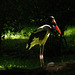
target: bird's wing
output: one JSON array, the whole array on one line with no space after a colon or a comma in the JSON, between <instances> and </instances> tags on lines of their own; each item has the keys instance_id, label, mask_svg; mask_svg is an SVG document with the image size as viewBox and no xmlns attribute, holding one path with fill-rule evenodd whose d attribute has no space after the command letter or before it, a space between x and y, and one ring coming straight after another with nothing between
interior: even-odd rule
<instances>
[{"instance_id":1,"label":"bird's wing","mask_svg":"<svg viewBox=\"0 0 75 75\"><path fill-rule=\"evenodd\" d=\"M41 26L34 31L30 36L29 41L29 43L32 42L33 39L35 38L39 38L39 40L43 40L44 37L46 33L48 28L51 28L50 25L43 25Z\"/></svg>"},{"instance_id":2,"label":"bird's wing","mask_svg":"<svg viewBox=\"0 0 75 75\"><path fill-rule=\"evenodd\" d=\"M33 33L38 33L39 32L46 31L48 29L46 28L51 28L51 26L46 24L46 25L41 26L34 31Z\"/></svg>"},{"instance_id":3,"label":"bird's wing","mask_svg":"<svg viewBox=\"0 0 75 75\"><path fill-rule=\"evenodd\" d=\"M29 49L31 44L34 40L35 38L41 40L43 40L46 34L47 30L47 28L50 28L49 25L44 25L38 28L31 34L29 38L28 43L27 49Z\"/></svg>"},{"instance_id":4,"label":"bird's wing","mask_svg":"<svg viewBox=\"0 0 75 75\"><path fill-rule=\"evenodd\" d=\"M32 33L37 34L39 32L43 31L45 29L41 28L38 28Z\"/></svg>"},{"instance_id":5,"label":"bird's wing","mask_svg":"<svg viewBox=\"0 0 75 75\"><path fill-rule=\"evenodd\" d=\"M42 40L44 37L47 31L48 30L45 30L41 28L37 29L30 35L30 37L28 43L31 43L32 42L34 38L39 38L39 40Z\"/></svg>"},{"instance_id":6,"label":"bird's wing","mask_svg":"<svg viewBox=\"0 0 75 75\"><path fill-rule=\"evenodd\" d=\"M39 38L39 40L43 40L43 38L44 38L47 31L48 30L42 30L44 29L37 31L36 30L36 34L34 31L34 37Z\"/></svg>"}]
</instances>

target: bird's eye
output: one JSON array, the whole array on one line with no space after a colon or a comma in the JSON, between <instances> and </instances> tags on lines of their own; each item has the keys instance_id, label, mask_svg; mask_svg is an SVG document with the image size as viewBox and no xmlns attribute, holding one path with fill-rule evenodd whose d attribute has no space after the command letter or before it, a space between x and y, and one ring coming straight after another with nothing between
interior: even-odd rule
<instances>
[{"instance_id":1,"label":"bird's eye","mask_svg":"<svg viewBox=\"0 0 75 75\"><path fill-rule=\"evenodd\" d=\"M52 23L56 23L55 18L54 20L53 18Z\"/></svg>"}]
</instances>

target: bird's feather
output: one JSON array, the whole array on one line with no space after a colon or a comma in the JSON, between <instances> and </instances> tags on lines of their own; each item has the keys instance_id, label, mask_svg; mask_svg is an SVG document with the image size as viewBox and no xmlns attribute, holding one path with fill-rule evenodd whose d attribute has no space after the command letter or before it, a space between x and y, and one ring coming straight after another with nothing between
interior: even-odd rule
<instances>
[{"instance_id":1,"label":"bird's feather","mask_svg":"<svg viewBox=\"0 0 75 75\"><path fill-rule=\"evenodd\" d=\"M48 25L44 25L38 28L31 34L29 39L28 42L27 49L29 49L35 45L39 44L40 45L46 42L46 41L49 36L48 32L49 33L51 33L47 31L50 30L50 26Z\"/></svg>"}]
</instances>

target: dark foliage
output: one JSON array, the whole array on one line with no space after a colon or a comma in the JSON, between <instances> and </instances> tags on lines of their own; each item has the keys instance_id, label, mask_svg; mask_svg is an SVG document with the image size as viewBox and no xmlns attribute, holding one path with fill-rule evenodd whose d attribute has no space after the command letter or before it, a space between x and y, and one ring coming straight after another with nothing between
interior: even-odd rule
<instances>
[{"instance_id":1,"label":"dark foliage","mask_svg":"<svg viewBox=\"0 0 75 75\"><path fill-rule=\"evenodd\" d=\"M25 28L25 25L38 25L38 26L42 25L46 23L48 23L47 20L48 16L52 15L56 17L55 18L62 32L62 35L64 35L64 31L67 24L71 24L71 26L73 22L74 23L75 10L74 6L75 8L75 0L4 0L6 1L2 0L0 2L0 45L1 43L1 34L4 33L9 30L12 31L16 32L21 30L24 26ZM54 42L54 46L55 44L55 43L57 40L52 41ZM56 45L56 49L58 50L58 48ZM58 36L58 35L56 37L60 38ZM52 37L51 37L52 39L50 41L54 38ZM50 49L53 49L53 45L52 48ZM53 44L52 42L51 44Z\"/></svg>"}]
</instances>

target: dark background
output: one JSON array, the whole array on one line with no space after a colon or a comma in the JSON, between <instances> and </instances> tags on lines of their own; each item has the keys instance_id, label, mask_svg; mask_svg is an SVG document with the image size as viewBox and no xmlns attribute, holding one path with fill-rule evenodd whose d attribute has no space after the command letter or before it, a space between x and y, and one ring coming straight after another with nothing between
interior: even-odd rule
<instances>
[{"instance_id":1,"label":"dark background","mask_svg":"<svg viewBox=\"0 0 75 75\"><path fill-rule=\"evenodd\" d=\"M1 45L1 40L2 42L1 38L2 34L5 34L9 29L12 32L19 32L26 26L38 26L38 27L44 24L48 23L47 20L48 17L52 15L54 16L61 31L64 36L64 30L66 30L67 26L74 26L75 22L75 0L1 0L0 3L0 47ZM44 52L48 54L44 54L46 55L50 55L51 57L53 54L51 53L55 53L54 54L55 55L60 54L60 55L62 54L58 52L61 52L58 50L62 49L61 50L65 49L65 46L67 49L67 42L65 37L59 36L57 35L59 34L53 34L55 35L51 35L51 36L48 40L50 41L48 42L47 40L47 43L45 47L45 48L49 50L49 49L53 50L49 52ZM55 51L52 51L56 48L57 54L56 53ZM51 44L51 46L46 46L49 44ZM57 38L57 40L55 39L53 38ZM58 43L58 44L56 43L57 41ZM68 52L71 53L71 52L72 51ZM8 50L7 52L9 52ZM3 38L4 40L4 37ZM60 45L62 46L59 46ZM52 54L49 54L50 53Z\"/></svg>"},{"instance_id":2,"label":"dark background","mask_svg":"<svg viewBox=\"0 0 75 75\"><path fill-rule=\"evenodd\" d=\"M8 72L12 71L16 72L23 71L30 74L31 72L29 69L29 72L27 68L31 68L31 69L35 71L34 72L35 74L37 69L33 69L32 68L36 68L38 65L39 64L40 66L39 57L39 46L33 47L31 51L25 51L25 47L27 43L28 39L5 39L5 35L4 36L2 35L7 33L9 32L7 31L14 32L13 35L15 36L17 32L20 33L23 28L27 29L28 31L26 31L24 35L28 35L27 37L29 37L29 31L30 33L36 28L33 27L38 27L44 24L48 24L47 18L50 16L54 16L59 27L62 33L63 34L59 36L59 34L55 32L54 34L50 35L50 36L47 41L45 45L45 49L44 54L45 62L46 64L51 61L58 62L70 61L70 59L72 64L72 61L75 61L75 33L73 32L68 36L65 37L64 35L64 31L67 30L67 26L68 27L71 27L68 30L71 30L67 32L68 34L72 31L74 31L75 21L75 0L0 0L0 66L1 64L0 69L4 70L2 72ZM71 75L74 73L75 73L75 67L70 65L71 72L72 71L73 71ZM57 75L58 75L61 73L63 74L61 75L65 74L65 67L62 72L62 70L60 70L60 73L59 73L57 72ZM43 72L42 73L43 75L44 71L41 71L42 69L40 68L39 70L39 67L37 73L39 71ZM26 27L31 27L32 29L32 31L31 31ZM56 74L56 71L52 71L51 75L54 72L54 75ZM69 72L70 71L68 67L67 71L68 69L67 73L70 75ZM24 69L25 67L26 69L26 70ZM71 69L74 68L73 70ZM6 71L5 70L6 68Z\"/></svg>"}]
</instances>

